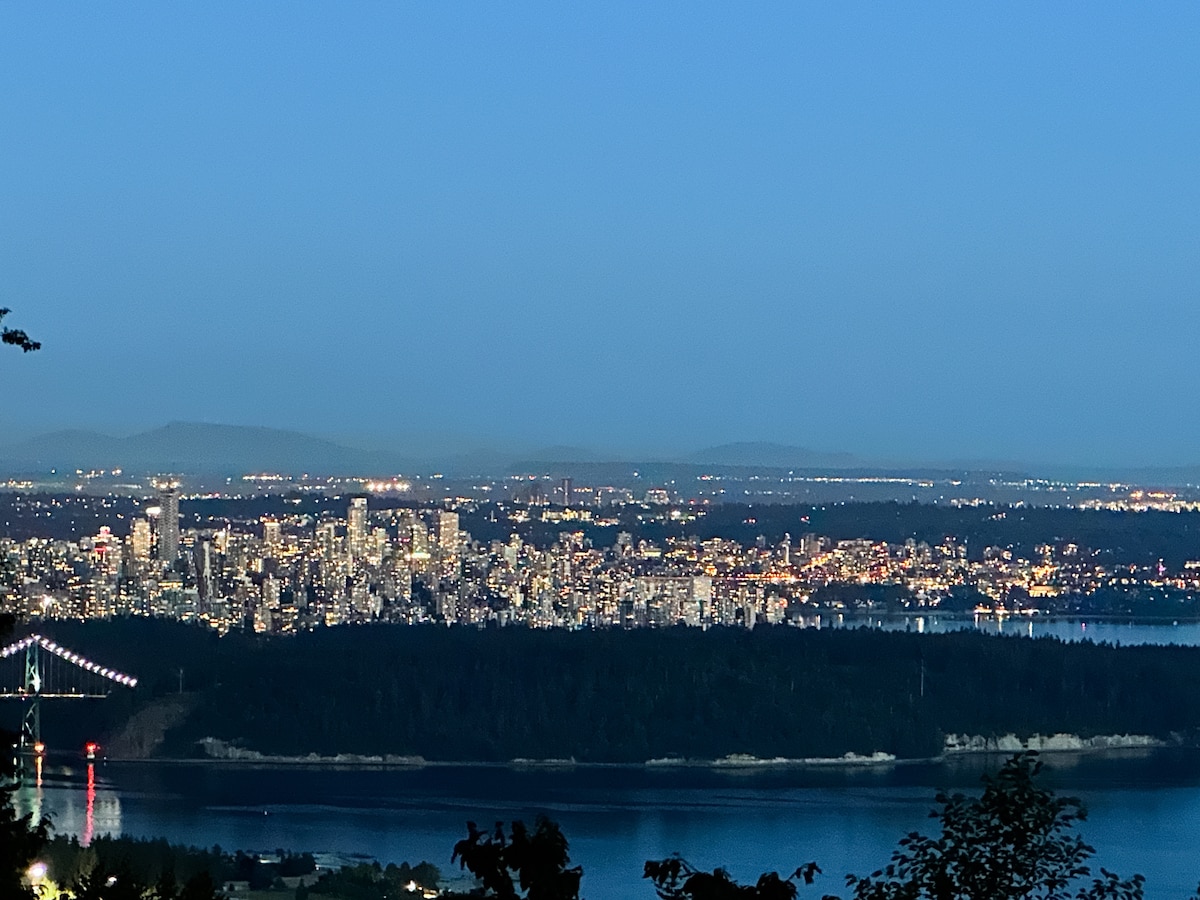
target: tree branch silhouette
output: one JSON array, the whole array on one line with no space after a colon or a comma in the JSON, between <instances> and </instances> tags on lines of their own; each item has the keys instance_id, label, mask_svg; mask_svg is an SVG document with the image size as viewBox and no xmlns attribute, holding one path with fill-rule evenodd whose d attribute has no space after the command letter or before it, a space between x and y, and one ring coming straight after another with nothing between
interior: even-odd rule
<instances>
[{"instance_id":1,"label":"tree branch silhouette","mask_svg":"<svg viewBox=\"0 0 1200 900\"><path fill-rule=\"evenodd\" d=\"M0 342L18 347L25 353L41 349L41 343L30 338L24 330L1 327L0 332ZM7 308L0 308L0 322L12 311Z\"/></svg>"}]
</instances>

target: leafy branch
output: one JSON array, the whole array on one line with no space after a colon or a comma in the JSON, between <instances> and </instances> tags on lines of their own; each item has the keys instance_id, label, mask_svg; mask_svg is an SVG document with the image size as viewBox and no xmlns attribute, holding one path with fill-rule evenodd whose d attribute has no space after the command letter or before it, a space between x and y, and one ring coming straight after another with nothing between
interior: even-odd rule
<instances>
[{"instance_id":1,"label":"leafy branch","mask_svg":"<svg viewBox=\"0 0 1200 900\"><path fill-rule=\"evenodd\" d=\"M41 348L41 343L30 338L24 330L0 327L0 342L21 348L23 352L31 352ZM0 322L12 311L7 308L0 308Z\"/></svg>"}]
</instances>

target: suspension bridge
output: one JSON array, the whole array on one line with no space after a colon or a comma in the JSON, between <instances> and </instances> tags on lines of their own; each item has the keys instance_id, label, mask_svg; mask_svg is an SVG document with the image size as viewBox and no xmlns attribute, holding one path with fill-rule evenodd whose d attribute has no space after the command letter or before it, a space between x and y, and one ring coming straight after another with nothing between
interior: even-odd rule
<instances>
[{"instance_id":1,"label":"suspension bridge","mask_svg":"<svg viewBox=\"0 0 1200 900\"><path fill-rule=\"evenodd\" d=\"M137 678L97 663L35 632L0 649L0 700L17 700L23 704L19 744L20 749L39 753L44 749L41 731L41 702L48 701L103 699L118 687L135 688L138 682Z\"/></svg>"}]
</instances>

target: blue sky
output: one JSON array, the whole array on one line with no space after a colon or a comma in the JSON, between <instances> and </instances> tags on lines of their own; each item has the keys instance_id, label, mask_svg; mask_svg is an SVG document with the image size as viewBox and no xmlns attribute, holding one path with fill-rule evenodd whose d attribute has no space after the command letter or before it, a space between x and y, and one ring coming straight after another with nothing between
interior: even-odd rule
<instances>
[{"instance_id":1,"label":"blue sky","mask_svg":"<svg viewBox=\"0 0 1200 900\"><path fill-rule=\"evenodd\" d=\"M126 431L178 419L297 427L318 434L413 440L448 432L500 443L575 444L622 452L668 452L736 440L778 441L881 458L940 460L970 457L1089 463L1164 464L1200 461L1199 370L1190 347L1200 328L1200 6L1061 3L830 4L598 3L323 4L317 3L0 5L0 305L46 346L38 355L0 354L0 430L15 435L67 425Z\"/></svg>"}]
</instances>

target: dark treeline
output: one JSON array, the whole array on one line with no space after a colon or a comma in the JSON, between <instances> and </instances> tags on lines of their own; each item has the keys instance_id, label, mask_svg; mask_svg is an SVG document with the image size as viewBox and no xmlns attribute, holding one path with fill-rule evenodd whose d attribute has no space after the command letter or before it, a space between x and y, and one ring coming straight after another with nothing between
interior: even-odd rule
<instances>
[{"instance_id":1,"label":"dark treeline","mask_svg":"<svg viewBox=\"0 0 1200 900\"><path fill-rule=\"evenodd\" d=\"M967 544L969 558L980 559L988 546L1006 547L1030 559L1037 544L1072 542L1085 552L1100 551L1102 564L1125 563L1152 564L1161 558L1172 571L1181 568L1184 561L1200 557L1200 513L1130 512L1043 507L951 506L892 502L834 504L820 507L723 505L711 507L702 519L680 526L647 526L646 533L684 533L701 537L725 537L751 544L759 534L776 543L785 534L814 533L838 540L864 538L896 544L911 539L936 544L949 536Z\"/></svg>"},{"instance_id":2,"label":"dark treeline","mask_svg":"<svg viewBox=\"0 0 1200 900\"><path fill-rule=\"evenodd\" d=\"M187 716L168 732L161 752L183 757L198 753L196 741L211 736L269 754L345 753L419 755L432 760L506 761L515 758L569 758L598 762L638 762L660 757L717 758L738 752L763 757L824 757L883 751L910 758L940 753L945 734L1189 734L1200 727L1200 647L1113 647L960 633L940 635L780 628L706 631L688 629L584 632L371 626L325 629L280 640L235 634L221 639L202 629L151 620L50 624L44 629L65 644L143 678L137 691L112 704L109 731L118 731L121 716L178 691L178 667L194 702ZM52 744L70 723L47 723Z\"/></svg>"},{"instance_id":3,"label":"dark treeline","mask_svg":"<svg viewBox=\"0 0 1200 900\"><path fill-rule=\"evenodd\" d=\"M266 862L259 853L226 852L218 846L209 849L173 844L164 839L141 839L105 836L96 837L86 847L73 837L59 836L51 840L40 855L55 882L68 885L86 876L100 863L106 871L122 871L143 884L155 884L167 873L181 885L205 873L217 885L233 881L245 881L254 889L267 889L280 879L313 873L317 866L311 853L293 853L280 849Z\"/></svg>"},{"instance_id":4,"label":"dark treeline","mask_svg":"<svg viewBox=\"0 0 1200 900\"><path fill-rule=\"evenodd\" d=\"M442 874L432 863L364 863L318 873L313 854L279 849L270 854L225 851L217 845L209 849L172 843L162 838L151 839L99 836L85 846L73 837L58 836L50 840L38 853L52 882L62 885L84 886L104 882L95 876L96 871L125 883L124 893L112 892L112 896L168 898L211 897L219 893L210 887L242 882L253 891L273 890L285 896L363 900L386 900L408 895L412 882L426 889L437 889ZM87 896L110 896L105 893L83 893ZM195 890L200 885L211 886L206 890Z\"/></svg>"}]
</instances>

